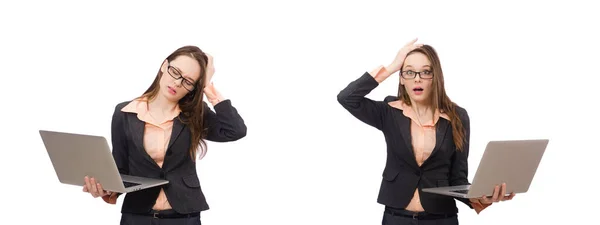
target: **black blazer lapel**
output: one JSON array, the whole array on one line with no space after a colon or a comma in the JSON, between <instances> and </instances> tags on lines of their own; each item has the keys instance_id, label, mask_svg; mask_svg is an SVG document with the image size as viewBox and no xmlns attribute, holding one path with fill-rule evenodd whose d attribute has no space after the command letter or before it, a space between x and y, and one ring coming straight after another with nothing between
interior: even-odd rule
<instances>
[{"instance_id":1,"label":"black blazer lapel","mask_svg":"<svg viewBox=\"0 0 600 225\"><path fill-rule=\"evenodd\" d=\"M403 157L404 160L412 166L417 169L419 169L414 153L414 150L412 145L411 126L411 119L402 115L399 120L400 132L405 143L407 151L403 154L407 157Z\"/></svg>"},{"instance_id":2,"label":"black blazer lapel","mask_svg":"<svg viewBox=\"0 0 600 225\"><path fill-rule=\"evenodd\" d=\"M129 118L129 123L130 133L132 136L133 141L137 151L143 156L143 158L147 160L154 165L158 167L160 167L156 163L150 156L147 152L144 147L143 140L145 128L145 122L142 121L138 119L136 114L128 114Z\"/></svg>"},{"instance_id":3,"label":"black blazer lapel","mask_svg":"<svg viewBox=\"0 0 600 225\"><path fill-rule=\"evenodd\" d=\"M170 161L172 160L168 160L174 155L174 153L171 147L174 144L181 133L185 126L184 125L181 121L181 117L177 117L173 119L173 125L171 134L167 149L166 150L165 156L163 164L163 169L169 169Z\"/></svg>"},{"instance_id":4,"label":"black blazer lapel","mask_svg":"<svg viewBox=\"0 0 600 225\"><path fill-rule=\"evenodd\" d=\"M165 162L167 161L166 158L168 156L172 154L171 149L172 145L176 142L177 139L180 135L185 126L181 120L182 119L181 116L179 116L173 119L173 125L171 134L167 149L166 150Z\"/></svg>"},{"instance_id":5,"label":"black blazer lapel","mask_svg":"<svg viewBox=\"0 0 600 225\"><path fill-rule=\"evenodd\" d=\"M167 152L170 151L171 147L174 143L181 133L184 127L184 125L181 121L180 117L176 117L173 121L173 124L172 131L169 143L167 148Z\"/></svg>"},{"instance_id":6,"label":"black blazer lapel","mask_svg":"<svg viewBox=\"0 0 600 225\"><path fill-rule=\"evenodd\" d=\"M430 157L434 155L435 153L439 151L440 148L442 143L443 143L447 133L450 126L451 125L449 121L440 117L440 118L437 123L436 128L436 143L435 147L432 152L430 156Z\"/></svg>"}]
</instances>

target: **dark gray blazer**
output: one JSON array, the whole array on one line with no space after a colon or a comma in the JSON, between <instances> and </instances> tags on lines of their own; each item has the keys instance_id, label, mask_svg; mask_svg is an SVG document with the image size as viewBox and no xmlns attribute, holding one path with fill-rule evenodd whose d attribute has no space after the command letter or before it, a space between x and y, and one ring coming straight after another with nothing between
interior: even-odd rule
<instances>
[{"instance_id":1,"label":"dark gray blazer","mask_svg":"<svg viewBox=\"0 0 600 225\"><path fill-rule=\"evenodd\" d=\"M466 142L463 151L457 151L453 138L451 122L441 117L436 124L436 144L430 156L420 167L417 162L413 150L410 131L410 118L404 116L401 110L390 106L387 102L396 101L398 97L388 96L382 101L375 101L364 97L380 84L368 73L364 73L361 77L351 83L336 96L340 104L352 115L361 121L381 131L385 138L387 146L387 158L385 168L382 174L382 180L378 199L379 203L396 208L405 208L413 197L415 189L418 189L422 206L428 213L453 214L458 211L453 197L423 192L422 188L441 187L452 185L468 185L468 162L470 131L470 120L466 110L457 106L456 110L465 128ZM471 208L470 200L464 198L456 198Z\"/></svg>"},{"instance_id":2,"label":"dark gray blazer","mask_svg":"<svg viewBox=\"0 0 600 225\"><path fill-rule=\"evenodd\" d=\"M112 119L112 153L120 173L129 175L163 179L169 180L169 184L163 186L147 189L126 194L122 207L122 213L148 213L152 208L162 188L163 188L171 206L176 211L183 214L199 212L209 208L201 188L196 169L196 161L192 159L189 153L191 137L189 128L180 121L184 114L180 114L174 121L171 138L167 150L162 168L149 156L143 146L143 139L145 123L137 118L136 114L121 111L130 101L117 104ZM204 112L205 126L208 130L206 140L218 142L234 141L245 137L247 129L243 120L229 100L225 100L214 106L215 113L204 103Z\"/></svg>"}]
</instances>

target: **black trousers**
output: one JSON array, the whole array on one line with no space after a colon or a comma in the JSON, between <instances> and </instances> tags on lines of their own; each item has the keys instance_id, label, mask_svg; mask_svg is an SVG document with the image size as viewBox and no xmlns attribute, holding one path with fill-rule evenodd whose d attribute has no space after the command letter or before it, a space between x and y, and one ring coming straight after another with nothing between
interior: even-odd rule
<instances>
[{"instance_id":1,"label":"black trousers","mask_svg":"<svg viewBox=\"0 0 600 225\"><path fill-rule=\"evenodd\" d=\"M459 223L456 214L445 215L431 214L425 212L421 212L417 213L401 209L397 209L386 207L383 217L382 221L382 225L458 225Z\"/></svg>"},{"instance_id":2,"label":"black trousers","mask_svg":"<svg viewBox=\"0 0 600 225\"><path fill-rule=\"evenodd\" d=\"M182 215L177 213L173 210L167 210L163 211L154 211L147 214L140 214L122 213L120 224L123 225L201 225L201 220L199 214L186 215Z\"/></svg>"}]
</instances>

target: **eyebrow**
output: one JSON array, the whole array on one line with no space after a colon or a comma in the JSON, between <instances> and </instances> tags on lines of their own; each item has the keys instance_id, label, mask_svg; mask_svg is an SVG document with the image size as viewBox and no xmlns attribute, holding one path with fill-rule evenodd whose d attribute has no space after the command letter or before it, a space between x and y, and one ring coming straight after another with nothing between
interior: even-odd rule
<instances>
[{"instance_id":1,"label":"eyebrow","mask_svg":"<svg viewBox=\"0 0 600 225\"><path fill-rule=\"evenodd\" d=\"M196 81L190 77L186 75L182 75L184 74L178 67L171 65L171 67L173 67L178 73L182 74L181 76L192 81L194 84Z\"/></svg>"},{"instance_id":2,"label":"eyebrow","mask_svg":"<svg viewBox=\"0 0 600 225\"><path fill-rule=\"evenodd\" d=\"M185 78L190 80L193 82L191 83L196 83L196 81L190 77L189 76L185 76Z\"/></svg>"},{"instance_id":3,"label":"eyebrow","mask_svg":"<svg viewBox=\"0 0 600 225\"><path fill-rule=\"evenodd\" d=\"M182 72L178 67L171 65L170 66L175 69L178 73L182 74Z\"/></svg>"},{"instance_id":4,"label":"eyebrow","mask_svg":"<svg viewBox=\"0 0 600 225\"><path fill-rule=\"evenodd\" d=\"M406 67L403 67L407 69L410 68L415 68L411 65L407 65ZM425 65L421 67L425 68L426 67L431 68L431 66L429 65Z\"/></svg>"}]
</instances>

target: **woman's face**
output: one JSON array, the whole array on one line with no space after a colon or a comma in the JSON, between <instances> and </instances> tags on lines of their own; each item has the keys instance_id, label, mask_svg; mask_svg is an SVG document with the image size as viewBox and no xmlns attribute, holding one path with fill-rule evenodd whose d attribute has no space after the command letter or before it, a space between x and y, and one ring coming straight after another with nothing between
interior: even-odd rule
<instances>
[{"instance_id":1,"label":"woman's face","mask_svg":"<svg viewBox=\"0 0 600 225\"><path fill-rule=\"evenodd\" d=\"M424 104L429 104L430 97L432 92L433 74L433 69L431 66L430 60L428 58L425 54L418 52L414 52L407 56L404 62L402 69L401 79L401 83L405 88L411 100L417 103Z\"/></svg>"},{"instance_id":2,"label":"woman's face","mask_svg":"<svg viewBox=\"0 0 600 225\"><path fill-rule=\"evenodd\" d=\"M187 94L192 91L196 91L196 84L200 76L200 71L201 69L196 59L189 56L183 55L177 57L171 61L165 61L162 66L161 69L163 75L160 80L159 94L161 94L169 100L173 102L177 102Z\"/></svg>"}]
</instances>

